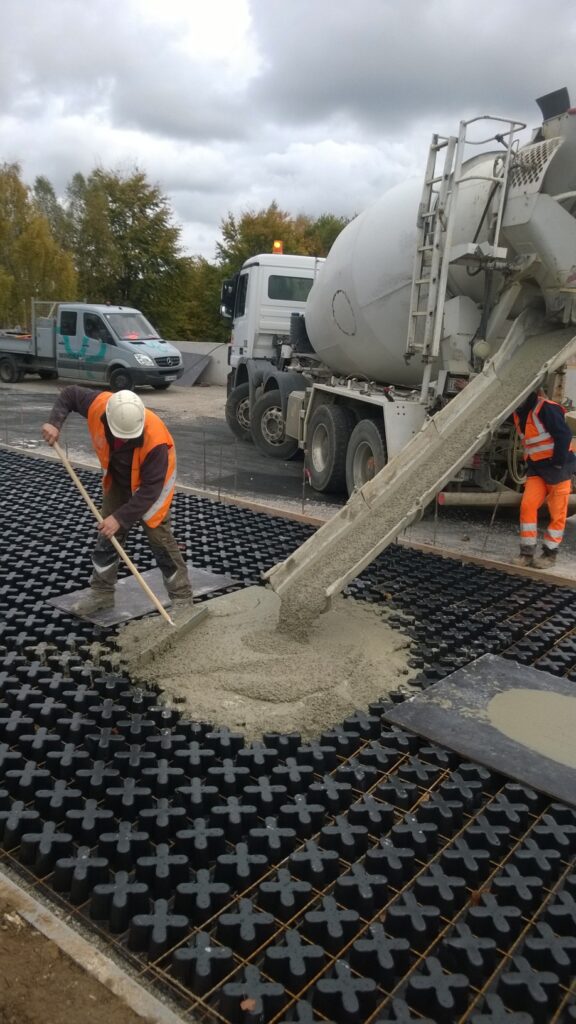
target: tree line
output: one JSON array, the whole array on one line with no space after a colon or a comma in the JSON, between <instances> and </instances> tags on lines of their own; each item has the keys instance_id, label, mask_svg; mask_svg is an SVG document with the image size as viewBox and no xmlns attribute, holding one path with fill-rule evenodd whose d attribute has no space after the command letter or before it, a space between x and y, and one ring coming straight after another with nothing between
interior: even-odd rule
<instances>
[{"instance_id":1,"label":"tree line","mask_svg":"<svg viewBox=\"0 0 576 1024\"><path fill-rule=\"evenodd\" d=\"M175 339L207 337L219 341L228 340L229 326L218 316L221 281L239 270L244 260L258 252L271 252L273 240L282 239L285 252L324 257L347 220L328 213L316 218L301 214L293 216L273 202L266 210L248 211L239 216L229 213L222 221L214 261L183 253L180 227L176 222L168 197L138 169L125 173L97 168L87 176L76 172L60 198L48 178L40 175L30 188L23 180L20 166L14 163L0 165L0 327L29 326L31 299L80 300L134 306L141 309L164 337Z\"/></svg>"}]
</instances>

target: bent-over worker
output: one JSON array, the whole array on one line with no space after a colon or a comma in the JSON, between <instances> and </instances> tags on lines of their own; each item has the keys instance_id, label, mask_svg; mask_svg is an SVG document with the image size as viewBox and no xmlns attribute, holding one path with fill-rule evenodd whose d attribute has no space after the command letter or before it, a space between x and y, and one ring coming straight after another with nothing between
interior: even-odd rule
<instances>
[{"instance_id":1,"label":"bent-over worker","mask_svg":"<svg viewBox=\"0 0 576 1024\"><path fill-rule=\"evenodd\" d=\"M514 414L515 425L522 441L527 465L527 476L520 508L520 555L514 559L515 564L542 569L553 567L563 538L571 489L571 477L576 471L576 458L572 450L572 434L565 420L565 410L561 405L547 398L543 390L532 392ZM541 555L535 557L538 523L538 511L546 500L551 521L544 533Z\"/></svg>"},{"instance_id":2,"label":"bent-over worker","mask_svg":"<svg viewBox=\"0 0 576 1024\"><path fill-rule=\"evenodd\" d=\"M175 489L176 461L174 441L163 421L151 410L146 409L141 399L131 391L99 392L77 386L68 386L62 390L42 431L43 439L51 446L58 440L61 428L69 413L74 412L86 417L93 446L104 472L103 482L102 521L98 526L99 536L93 554L93 571L90 583L90 593L70 609L77 615L89 615L98 610L113 607L119 557L110 539L114 535L121 544L133 525L140 521L164 580L169 596L175 606L192 603L192 592L186 564L170 527L170 508Z\"/></svg>"}]
</instances>

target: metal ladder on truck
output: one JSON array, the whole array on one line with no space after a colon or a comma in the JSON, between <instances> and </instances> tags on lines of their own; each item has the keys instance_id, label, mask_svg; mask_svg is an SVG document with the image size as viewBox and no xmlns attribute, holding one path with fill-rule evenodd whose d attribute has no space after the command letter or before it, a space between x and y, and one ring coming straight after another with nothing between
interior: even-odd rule
<instances>
[{"instance_id":1,"label":"metal ladder on truck","mask_svg":"<svg viewBox=\"0 0 576 1024\"><path fill-rule=\"evenodd\" d=\"M482 247L482 258L505 260L506 252L499 248L499 238L506 197L512 155L517 131L525 126L521 123L492 117L482 117L460 122L459 135L446 137L434 135L430 146L417 221L417 239L411 290L407 340L405 354L407 361L419 352L424 365L424 370L421 390L421 403L427 402L433 362L439 356L449 270L451 263L469 258L478 259L474 254L474 241L453 251L452 240L464 154L467 145L484 145L492 139L506 143L501 172L492 176L480 175L475 176L493 182L498 195L498 202L491 245ZM468 127L481 120L502 121L508 126L506 131L491 138L471 141L468 134ZM442 153L444 159L440 169L439 158ZM468 175L466 180L472 180L475 175Z\"/></svg>"}]
</instances>

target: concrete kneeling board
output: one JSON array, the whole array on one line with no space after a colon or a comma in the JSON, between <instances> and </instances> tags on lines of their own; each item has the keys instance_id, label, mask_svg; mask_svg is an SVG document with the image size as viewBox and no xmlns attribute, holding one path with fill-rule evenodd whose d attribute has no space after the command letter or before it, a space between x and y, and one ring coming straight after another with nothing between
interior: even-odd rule
<instances>
[{"instance_id":1,"label":"concrete kneeling board","mask_svg":"<svg viewBox=\"0 0 576 1024\"><path fill-rule=\"evenodd\" d=\"M393 708L383 716L389 722L423 736L472 760L566 803L576 806L576 684L572 681L503 658L488 654Z\"/></svg>"},{"instance_id":2,"label":"concrete kneeling board","mask_svg":"<svg viewBox=\"0 0 576 1024\"><path fill-rule=\"evenodd\" d=\"M131 574L117 581L115 595L115 604L113 608L98 611L89 616L82 616L83 620L90 621L99 626L110 627L151 613L158 614L151 602L137 581ZM222 590L234 585L237 581L227 576L195 568L188 560L188 573L195 597ZM160 570L156 568L142 573L143 578L158 597L164 607L169 608L171 603L166 594ZM50 599L48 603L69 614L72 606L83 597L90 593L89 587Z\"/></svg>"}]
</instances>

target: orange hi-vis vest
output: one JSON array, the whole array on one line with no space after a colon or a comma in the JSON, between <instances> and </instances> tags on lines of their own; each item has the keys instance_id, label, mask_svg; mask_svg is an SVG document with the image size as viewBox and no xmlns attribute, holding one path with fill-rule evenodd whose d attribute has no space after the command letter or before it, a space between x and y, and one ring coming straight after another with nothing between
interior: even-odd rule
<instances>
[{"instance_id":1,"label":"orange hi-vis vest","mask_svg":"<svg viewBox=\"0 0 576 1024\"><path fill-rule=\"evenodd\" d=\"M514 422L522 442L526 459L533 461L538 461L551 458L554 453L554 440L551 434L546 430L539 417L539 413L545 403L556 405L560 405L542 397L537 403L533 410L528 414L525 425L524 432L522 432L518 415L514 412ZM564 408L559 406L564 414Z\"/></svg>"},{"instance_id":2,"label":"orange hi-vis vest","mask_svg":"<svg viewBox=\"0 0 576 1024\"><path fill-rule=\"evenodd\" d=\"M131 470L131 492L134 493L140 487L141 481L140 468L148 454L160 444L166 444L168 448L168 465L162 490L156 501L146 512L143 519L149 527L156 527L163 521L168 513L174 493L176 477L176 458L173 438L161 419L154 413L147 409L145 415L142 444L134 447ZM109 472L110 448L102 419L108 400L113 392L102 392L95 397L88 410L88 426L94 448L104 472L103 486L105 492L111 488L112 480Z\"/></svg>"}]
</instances>

